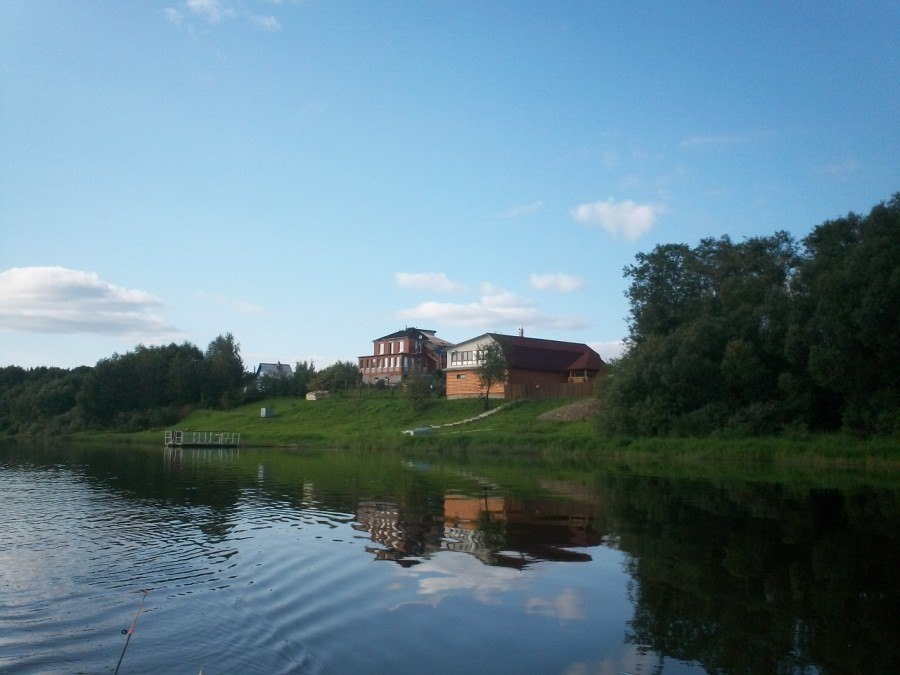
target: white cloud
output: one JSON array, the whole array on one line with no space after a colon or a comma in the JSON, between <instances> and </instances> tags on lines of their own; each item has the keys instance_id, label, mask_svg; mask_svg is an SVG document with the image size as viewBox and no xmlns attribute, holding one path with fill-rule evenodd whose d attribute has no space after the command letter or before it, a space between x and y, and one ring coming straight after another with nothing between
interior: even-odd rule
<instances>
[{"instance_id":1,"label":"white cloud","mask_svg":"<svg viewBox=\"0 0 900 675\"><path fill-rule=\"evenodd\" d=\"M260 29L272 32L277 31L281 29L281 25L277 19L274 16L270 15L268 16L251 16L251 22L254 23Z\"/></svg>"},{"instance_id":2,"label":"white cloud","mask_svg":"<svg viewBox=\"0 0 900 675\"><path fill-rule=\"evenodd\" d=\"M565 589L559 595L547 598L532 598L527 601L525 609L526 613L540 615L566 621L586 619L587 615L582 596L572 589Z\"/></svg>"},{"instance_id":3,"label":"white cloud","mask_svg":"<svg viewBox=\"0 0 900 675\"><path fill-rule=\"evenodd\" d=\"M395 284L401 288L422 291L428 291L442 293L457 293L467 290L463 284L453 281L444 273L418 273L396 272L394 275Z\"/></svg>"},{"instance_id":4,"label":"white cloud","mask_svg":"<svg viewBox=\"0 0 900 675\"><path fill-rule=\"evenodd\" d=\"M506 219L513 219L536 212L542 209L544 205L543 201L538 200L527 204L521 205L513 207L502 213L500 217Z\"/></svg>"},{"instance_id":5,"label":"white cloud","mask_svg":"<svg viewBox=\"0 0 900 675\"><path fill-rule=\"evenodd\" d=\"M231 18L235 16L235 11L224 6L221 0L186 0L186 5L190 12L201 17L210 23L218 23L224 18Z\"/></svg>"},{"instance_id":6,"label":"white cloud","mask_svg":"<svg viewBox=\"0 0 900 675\"><path fill-rule=\"evenodd\" d=\"M516 294L484 282L479 288L480 296L478 300L467 303L456 303L429 301L398 312L398 318L412 322L432 322L450 326L458 326L475 329L498 330L513 330L521 326L536 328L575 329L584 328L588 323L581 317L545 315L531 303L520 298Z\"/></svg>"},{"instance_id":7,"label":"white cloud","mask_svg":"<svg viewBox=\"0 0 900 675\"><path fill-rule=\"evenodd\" d=\"M418 578L418 594L432 600L431 604L436 605L442 598L461 593L470 593L475 600L487 604L496 604L498 595L509 592L523 585L531 574L506 567L486 565L473 556L457 554L439 554L412 568L410 572Z\"/></svg>"},{"instance_id":8,"label":"white cloud","mask_svg":"<svg viewBox=\"0 0 900 675\"><path fill-rule=\"evenodd\" d=\"M577 206L572 212L572 216L576 221L588 225L600 225L610 234L614 236L623 236L629 240L635 240L649 231L654 225L662 209L655 206L638 204L631 200L618 202L610 198L606 200Z\"/></svg>"},{"instance_id":9,"label":"white cloud","mask_svg":"<svg viewBox=\"0 0 900 675\"><path fill-rule=\"evenodd\" d=\"M588 345L600 355L603 360L607 362L622 357L628 349L628 345L625 341L619 340L608 342L592 342Z\"/></svg>"},{"instance_id":10,"label":"white cloud","mask_svg":"<svg viewBox=\"0 0 900 675\"><path fill-rule=\"evenodd\" d=\"M581 289L584 285L584 280L579 277L562 273L554 273L538 274L532 273L530 277L531 286L537 290L551 290L566 293Z\"/></svg>"},{"instance_id":11,"label":"white cloud","mask_svg":"<svg viewBox=\"0 0 900 675\"><path fill-rule=\"evenodd\" d=\"M81 333L124 336L138 336L152 342L180 335L179 331L168 325L156 312L162 304L148 292L121 288L100 279L98 274L59 267L11 268L0 273L0 330L64 334Z\"/></svg>"}]
</instances>

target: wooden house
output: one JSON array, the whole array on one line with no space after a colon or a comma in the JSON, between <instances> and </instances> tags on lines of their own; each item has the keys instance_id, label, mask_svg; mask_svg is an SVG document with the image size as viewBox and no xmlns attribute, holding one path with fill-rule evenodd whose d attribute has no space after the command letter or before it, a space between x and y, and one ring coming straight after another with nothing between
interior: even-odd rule
<instances>
[{"instance_id":1,"label":"wooden house","mask_svg":"<svg viewBox=\"0 0 900 675\"><path fill-rule=\"evenodd\" d=\"M595 351L585 344L525 337L522 333L516 336L487 333L452 346L447 349L446 394L448 398L478 397L483 395L477 372L479 349L494 341L503 347L508 369L504 386L491 388L491 398L528 398L575 397L591 395L593 380L605 371L607 365Z\"/></svg>"},{"instance_id":2,"label":"wooden house","mask_svg":"<svg viewBox=\"0 0 900 675\"><path fill-rule=\"evenodd\" d=\"M436 331L416 328L407 328L373 340L373 350L371 354L358 357L359 368L363 384L374 384L380 382L389 385L399 384L411 375L429 375L446 366L446 350L450 343L435 336Z\"/></svg>"}]
</instances>

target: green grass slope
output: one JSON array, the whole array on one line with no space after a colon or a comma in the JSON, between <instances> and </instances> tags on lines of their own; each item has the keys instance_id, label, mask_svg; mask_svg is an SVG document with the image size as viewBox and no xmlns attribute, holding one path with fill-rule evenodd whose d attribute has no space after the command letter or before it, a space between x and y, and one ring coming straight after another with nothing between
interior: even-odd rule
<instances>
[{"instance_id":1,"label":"green grass slope","mask_svg":"<svg viewBox=\"0 0 900 675\"><path fill-rule=\"evenodd\" d=\"M492 402L491 409L501 408L491 415L471 422L454 424L477 417L484 411L479 400L435 400L419 411L400 395L362 396L346 395L319 401L291 398L268 399L226 411L196 410L172 427L180 430L240 433L242 446L277 446L320 449L387 450L410 448L449 451L539 451L577 462L602 456L611 461L622 459L667 463L680 463L696 461L730 461L838 466L845 465L895 472L900 464L900 444L894 439L861 440L842 436L811 436L799 438L612 438L600 434L592 418L581 415L554 414L572 401L540 401ZM126 436L133 441L163 443L164 428ZM434 426L428 435L412 437L401 433L405 430ZM272 417L262 418L259 410L264 407L275 411Z\"/></svg>"},{"instance_id":2,"label":"green grass slope","mask_svg":"<svg viewBox=\"0 0 900 675\"><path fill-rule=\"evenodd\" d=\"M421 410L415 410L409 401L399 396L361 397L345 396L316 401L294 398L267 399L226 411L197 409L172 427L180 430L241 433L241 445L287 445L305 447L389 448L411 443L435 445L466 445L478 436L494 445L529 443L543 446L556 441L576 444L594 436L592 425L588 420L561 422L537 420L538 416L565 403L558 401L523 401L504 405L500 402L491 402L491 410L503 407L485 418L467 423L459 423L478 417L484 409L478 400L434 400ZM136 439L162 442L165 429L131 435ZM402 431L422 427L435 427L428 436L413 438L403 435ZM273 410L275 416L262 418L261 408Z\"/></svg>"}]
</instances>

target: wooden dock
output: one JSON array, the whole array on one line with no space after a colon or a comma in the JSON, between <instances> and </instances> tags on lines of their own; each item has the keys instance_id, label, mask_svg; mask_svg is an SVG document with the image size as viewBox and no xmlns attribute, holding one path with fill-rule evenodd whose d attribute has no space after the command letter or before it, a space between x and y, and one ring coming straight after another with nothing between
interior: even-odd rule
<instances>
[{"instance_id":1,"label":"wooden dock","mask_svg":"<svg viewBox=\"0 0 900 675\"><path fill-rule=\"evenodd\" d=\"M171 430L165 432L165 447L198 448L231 447L240 446L240 433L225 432L193 431Z\"/></svg>"}]
</instances>

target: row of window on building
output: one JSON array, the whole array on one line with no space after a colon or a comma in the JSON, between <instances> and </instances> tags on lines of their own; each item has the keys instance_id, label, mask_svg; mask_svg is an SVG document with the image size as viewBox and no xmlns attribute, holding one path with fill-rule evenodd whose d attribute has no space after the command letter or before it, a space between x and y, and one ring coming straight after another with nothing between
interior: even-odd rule
<instances>
[{"instance_id":1,"label":"row of window on building","mask_svg":"<svg viewBox=\"0 0 900 675\"><path fill-rule=\"evenodd\" d=\"M382 358L374 357L361 359L361 366L363 370L396 369L402 365L405 372L409 369L411 362L414 366L415 361L406 356L393 356Z\"/></svg>"},{"instance_id":2,"label":"row of window on building","mask_svg":"<svg viewBox=\"0 0 900 675\"><path fill-rule=\"evenodd\" d=\"M450 355L450 365L474 364L477 363L476 351L453 351Z\"/></svg>"},{"instance_id":3,"label":"row of window on building","mask_svg":"<svg viewBox=\"0 0 900 675\"><path fill-rule=\"evenodd\" d=\"M400 340L395 343L393 342L383 342L379 343L379 354L382 355L395 353L399 354L404 351L405 344L405 340ZM394 347L396 347L396 352L394 352Z\"/></svg>"}]
</instances>

